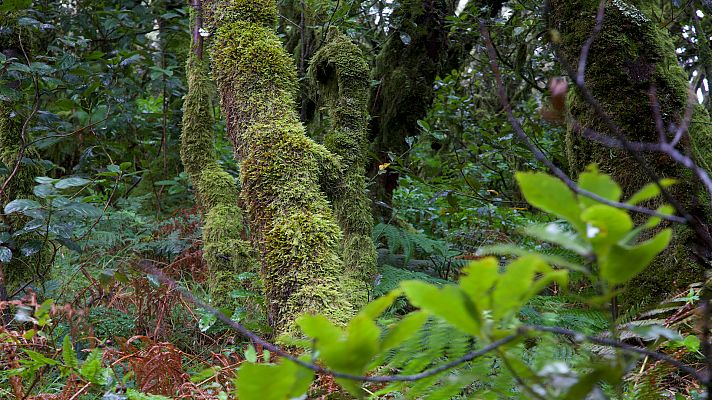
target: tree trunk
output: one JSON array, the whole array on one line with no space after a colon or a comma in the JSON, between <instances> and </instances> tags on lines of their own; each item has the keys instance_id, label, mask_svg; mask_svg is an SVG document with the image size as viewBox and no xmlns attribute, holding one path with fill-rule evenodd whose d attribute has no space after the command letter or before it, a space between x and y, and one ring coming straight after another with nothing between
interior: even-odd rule
<instances>
[{"instance_id":1,"label":"tree trunk","mask_svg":"<svg viewBox=\"0 0 712 400\"><path fill-rule=\"evenodd\" d=\"M324 140L327 149L340 157L344 170L342 184L335 188L324 188L329 195L338 221L344 233L343 256L347 273L360 283L360 288L354 292L358 296L351 301L357 306L363 306L366 299L362 294L368 292L376 272L376 251L371 236L373 224L369 198L366 193L365 170L368 141L367 125L369 118L367 107L369 84L369 73L368 66L359 48L344 35L334 29L329 32L326 44L314 55L309 71L309 75L329 113L330 126Z\"/></svg>"},{"instance_id":2,"label":"tree trunk","mask_svg":"<svg viewBox=\"0 0 712 400\"><path fill-rule=\"evenodd\" d=\"M250 224L252 240L261 253L262 277L273 325L277 333L295 334L295 318L305 313L320 313L337 322L345 322L354 314L354 308L347 295L358 285L345 274L340 252L342 233L325 195L320 190L320 185L337 186L341 178L341 166L337 159L325 148L306 137L296 109L297 78L294 65L275 32L276 6L273 0L220 0L215 3L211 20L217 25L212 46L214 73L221 98L221 106L227 122L228 134L234 146L236 157L241 163L242 197L245 203Z\"/></svg>"},{"instance_id":3,"label":"tree trunk","mask_svg":"<svg viewBox=\"0 0 712 400\"><path fill-rule=\"evenodd\" d=\"M391 18L400 22L399 27L392 27L389 36L376 60L372 79L380 81L372 93L371 149L376 157L369 169L369 176L376 177L376 185L372 190L371 196L376 201L375 214L387 220L390 216L390 209L393 192L396 188L399 175L392 169L382 169L378 166L392 162L391 155L401 156L409 149L405 138L419 135L418 120L424 117L434 98L433 86L435 79L447 66L449 44L446 17L453 14L455 5L451 0L404 0Z\"/></svg>"},{"instance_id":4,"label":"tree trunk","mask_svg":"<svg viewBox=\"0 0 712 400\"><path fill-rule=\"evenodd\" d=\"M203 58L204 49L202 37L199 32L202 25L202 17L200 13L199 1L193 0L193 9L191 13L194 29L191 50L187 60L186 71L188 90L184 101L180 152L184 167L194 185L196 198L205 212L205 222L203 230L204 252L203 256L207 263L209 272L209 291L213 301L223 307L235 305L229 294L235 287L234 275L243 272L256 271L256 263L250 244L243 239L242 212L238 204L238 190L232 176L223 170L218 163L213 141L214 125L212 97L216 90L210 78L208 61Z\"/></svg>"},{"instance_id":5,"label":"tree trunk","mask_svg":"<svg viewBox=\"0 0 712 400\"><path fill-rule=\"evenodd\" d=\"M662 29L638 7L637 3L614 0L607 2L602 30L590 49L585 76L586 85L627 139L632 141L655 142L659 141L649 95L651 87L655 88L666 128L669 123L681 124L688 97L688 83L686 74L678 64L674 47L668 33ZM704 278L704 271L695 261L692 253L695 247L693 234L687 227L677 226L673 243L645 272L628 285L623 301L624 305L631 306L657 300ZM651 180L631 154L588 141L569 128L566 139L566 147L572 175L582 172L586 165L593 162L597 163L602 171L610 174L621 184L625 195L629 195ZM599 0L555 0L550 3L550 25L559 32L561 52L571 65L577 65L582 46L593 33ZM680 182L671 189L672 193L688 211L705 219L694 194L698 192L689 171L662 154L643 154L644 158L658 176L679 178ZM708 125L709 117L703 107L696 105L688 137L679 145L705 163L709 159L712 133ZM605 135L612 135L603 120L579 94L574 93L569 102L571 120ZM707 208L710 199L705 198L702 203ZM654 208L659 204L646 204Z\"/></svg>"}]
</instances>

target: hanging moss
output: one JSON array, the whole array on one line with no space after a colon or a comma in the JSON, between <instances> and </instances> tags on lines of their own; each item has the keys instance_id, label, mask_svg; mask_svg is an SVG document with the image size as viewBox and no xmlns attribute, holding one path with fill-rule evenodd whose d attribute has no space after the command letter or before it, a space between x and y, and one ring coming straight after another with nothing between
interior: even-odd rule
<instances>
[{"instance_id":1,"label":"hanging moss","mask_svg":"<svg viewBox=\"0 0 712 400\"><path fill-rule=\"evenodd\" d=\"M203 228L204 256L209 268L209 292L213 301L221 307L233 307L238 305L228 296L238 283L234 278L237 273L256 271L257 267L252 249L249 243L242 239L243 229L241 210L238 204L238 190L232 176L223 170L216 160L217 155L214 149L213 138L212 93L216 90L210 78L209 63L191 52L187 62L186 73L188 81L188 91L184 99L181 141L181 156L184 166L194 185L197 198L205 212L205 223Z\"/></svg>"},{"instance_id":2,"label":"hanging moss","mask_svg":"<svg viewBox=\"0 0 712 400\"><path fill-rule=\"evenodd\" d=\"M376 252L371 236L373 224L369 200L366 194L365 170L368 141L367 125L369 120L368 111L369 70L362 53L346 36L333 29L328 35L327 42L313 57L309 70L309 75L329 113L331 126L324 139L326 148L341 158L344 171L342 183L331 194L335 214L344 233L343 256L347 273L361 282L361 287L353 290L352 303L358 306L364 305L368 299L367 295L376 272Z\"/></svg>"},{"instance_id":3,"label":"hanging moss","mask_svg":"<svg viewBox=\"0 0 712 400\"><path fill-rule=\"evenodd\" d=\"M307 138L295 110L295 94L298 86L293 62L283 48L273 28L276 21L276 6L273 0L225 0L217 2L212 19L218 21L211 52L214 64L214 74L221 97L221 105L227 120L228 134L234 145L236 156L241 162L241 194L247 209L252 239L262 255L262 275L272 323L277 333L294 334L294 319L304 313L320 313L337 322L345 322L354 312L347 294L358 284L344 275L344 267L339 255L342 235L328 201L320 189L320 183L338 181L340 170L338 160L322 146Z\"/></svg>"},{"instance_id":4,"label":"hanging moss","mask_svg":"<svg viewBox=\"0 0 712 400\"><path fill-rule=\"evenodd\" d=\"M617 0L607 5L603 28L590 50L585 77L586 85L607 113L628 139L634 141L657 142L658 138L649 95L650 88L655 87L665 125L681 122L687 102L688 85L686 73L678 64L674 47L668 33L652 21L636 3ZM705 271L693 260L694 237L686 227L678 227L675 238L669 249L658 258L648 270L630 284L623 301L626 306L653 301L703 279ZM623 150L613 149L585 140L570 129L566 137L567 151L571 172L575 175L591 162L596 162L602 171L610 173L621 185L626 195L630 195L650 179L630 154ZM563 1L551 1L550 23L560 33L562 53L572 65L576 65L583 44L591 35L599 2L595 0ZM672 189L672 194L690 211L697 212L694 193L699 193L688 170L661 154L645 154L644 158L660 177L677 177L681 182ZM603 120L596 115L592 107L580 97L578 93L572 93L569 103L571 116L583 126L610 135ZM702 164L709 162L712 131L708 125L693 124L689 132L691 140L684 140L681 146L692 149ZM697 107L695 120L708 120L707 112Z\"/></svg>"}]
</instances>

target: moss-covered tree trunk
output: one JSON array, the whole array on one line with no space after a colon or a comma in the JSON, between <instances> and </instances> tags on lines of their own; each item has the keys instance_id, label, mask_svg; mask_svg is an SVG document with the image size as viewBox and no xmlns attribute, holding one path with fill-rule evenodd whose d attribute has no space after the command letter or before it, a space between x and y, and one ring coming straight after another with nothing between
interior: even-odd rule
<instances>
[{"instance_id":1,"label":"moss-covered tree trunk","mask_svg":"<svg viewBox=\"0 0 712 400\"><path fill-rule=\"evenodd\" d=\"M366 193L365 169L367 156L368 136L367 127L369 119L367 107L369 91L369 72L367 64L360 49L345 36L334 29L329 32L326 44L314 55L309 70L310 79L316 86L320 97L328 110L330 126L325 136L325 145L328 150L339 156L344 169L342 184L334 188L325 188L330 195L335 213L344 234L343 249L343 257L347 273L353 277L355 282L360 284L360 288L354 291L357 297L352 299L356 306L360 306L364 299L363 293L368 292L376 272L376 251L371 236L373 224L369 198Z\"/></svg>"},{"instance_id":2,"label":"moss-covered tree trunk","mask_svg":"<svg viewBox=\"0 0 712 400\"><path fill-rule=\"evenodd\" d=\"M212 99L216 89L210 77L209 63L204 56L203 39L199 31L202 26L202 19L198 6L191 13L194 29L191 50L187 60L186 71L188 90L184 100L181 140L181 158L185 169L194 185L196 198L205 212L205 223L203 229L204 255L209 271L209 289L212 299L221 306L225 307L236 282L234 274L256 270L251 245L243 239L242 212L238 204L238 190L232 176L223 170L216 160L217 156L213 141L214 124Z\"/></svg>"},{"instance_id":3,"label":"moss-covered tree trunk","mask_svg":"<svg viewBox=\"0 0 712 400\"><path fill-rule=\"evenodd\" d=\"M668 33L657 25L641 5L651 3L613 0L607 2L603 27L590 50L585 77L585 84L624 135L631 141L657 142L659 137L649 95L651 87L655 87L665 125L681 122L688 99L688 83L686 74L678 64L674 47ZM693 259L694 236L688 228L680 226L676 230L676 237L668 250L628 287L623 302L627 305L635 305L659 298L704 278L703 270ZM614 149L584 139L570 128L566 138L567 153L572 174L580 173L588 163L597 162L600 169L612 175L629 195L651 180L631 154L624 150ZM550 3L550 24L559 34L562 53L572 65L577 65L582 45L593 33L599 0L555 0ZM644 154L644 159L660 177L679 177L681 182L672 189L673 194L691 212L700 214L693 196L696 191L690 172L662 154ZM680 145L704 162L709 159L711 133L708 125L696 123L710 121L705 109L697 105L688 138ZM611 136L604 121L580 94L570 96L570 117L583 126Z\"/></svg>"},{"instance_id":4,"label":"moss-covered tree trunk","mask_svg":"<svg viewBox=\"0 0 712 400\"><path fill-rule=\"evenodd\" d=\"M388 37L376 59L372 78L380 83L372 91L370 110L372 117L370 129L371 150L375 157L368 169L369 176L376 178L376 186L372 188L371 196L376 202L375 214L389 219L393 192L397 186L399 174L391 169L381 170L380 166L391 162L391 155L402 156L408 149L406 137L419 135L420 131L417 121L425 117L434 99L434 85L437 77L459 67L464 57L462 43L453 43L449 38L450 29L447 18L453 16L458 2L451 0L402 0L390 18L399 24L390 30ZM490 16L498 15L504 2L500 0L479 0L469 2L468 11L477 19L482 8L486 8Z\"/></svg>"},{"instance_id":5,"label":"moss-covered tree trunk","mask_svg":"<svg viewBox=\"0 0 712 400\"><path fill-rule=\"evenodd\" d=\"M406 137L419 135L417 121L425 116L434 98L433 86L436 77L443 71L453 67L447 63L449 44L446 17L454 14L455 2L448 0L403 0L391 19L399 22L399 26L392 30L376 59L372 78L380 83L374 89L370 108L373 119L371 123L371 131L372 151L376 157L369 168L369 175L376 178L377 185L372 190L371 196L376 202L376 214L386 218L391 214L387 206L391 206L393 191L397 187L398 175L395 171L386 169L384 173L378 166L392 162L390 154L400 156L408 150Z\"/></svg>"},{"instance_id":6,"label":"moss-covered tree trunk","mask_svg":"<svg viewBox=\"0 0 712 400\"><path fill-rule=\"evenodd\" d=\"M241 162L241 195L245 203L253 242L261 254L262 276L273 325L278 333L294 334L294 320L303 313L320 313L337 322L344 322L354 313L349 294L358 285L345 274L340 252L342 234L330 205L320 187L338 185L342 169L336 157L322 146L307 138L296 111L296 92L298 87L294 65L275 32L276 6L273 0L219 0L213 4L211 20L216 27L211 52L214 64L214 76L218 85L222 109L227 121L228 134L234 145L236 158Z\"/></svg>"}]
</instances>

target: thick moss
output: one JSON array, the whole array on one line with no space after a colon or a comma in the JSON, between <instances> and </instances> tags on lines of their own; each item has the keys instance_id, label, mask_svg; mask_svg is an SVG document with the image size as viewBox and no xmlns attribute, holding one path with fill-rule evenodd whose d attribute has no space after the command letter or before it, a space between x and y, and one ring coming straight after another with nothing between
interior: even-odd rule
<instances>
[{"instance_id":1,"label":"thick moss","mask_svg":"<svg viewBox=\"0 0 712 400\"><path fill-rule=\"evenodd\" d=\"M255 18L250 15L270 15L275 8L274 2L262 0L245 1L222 0L215 7L227 9L239 3L255 12L247 16L231 15L218 18L211 52L214 64L214 75L220 92L222 109L227 121L228 134L234 145L236 156L241 162L241 195L247 209L252 240L262 255L262 275L272 323L278 333L294 334L294 320L302 313L320 313L337 322L345 322L354 312L347 295L355 284L352 279L344 279L344 267L339 255L342 234L325 195L320 190L320 183L325 180L334 181L338 162L326 149L307 138L295 110L296 72L291 59L283 49L274 29L265 23L266 18Z\"/></svg>"},{"instance_id":2,"label":"thick moss","mask_svg":"<svg viewBox=\"0 0 712 400\"><path fill-rule=\"evenodd\" d=\"M686 74L678 64L670 36L633 3L616 0L607 5L603 29L590 50L585 77L586 85L613 121L630 141L658 142L649 93L651 87L655 87L665 125L681 122L687 102L688 84ZM680 227L670 248L657 259L649 269L631 283L623 299L624 305L634 305L658 300L663 296L684 288L689 284L703 279L704 271L693 259L694 236L684 227ZM625 194L630 195L650 179L633 157L624 150L613 149L585 140L570 128L566 140L568 157L572 174L578 174L589 162L596 162L602 171L609 173L621 184ZM576 65L582 45L591 35L599 2L594 0L562 1L551 1L550 23L560 32L562 53L572 65ZM681 182L672 189L673 195L689 210L696 212L698 207L694 194L699 193L688 170L661 154L644 154L644 159L660 177L679 177ZM569 103L571 116L582 126L610 135L605 123L578 93L572 93ZM681 146L688 147L692 144L697 157L703 164L709 162L712 130L704 124L693 124L689 132L691 140L684 140ZM709 119L704 110L699 107L696 111L697 119Z\"/></svg>"},{"instance_id":3,"label":"thick moss","mask_svg":"<svg viewBox=\"0 0 712 400\"><path fill-rule=\"evenodd\" d=\"M309 75L329 113L331 125L324 139L326 148L341 158L344 171L342 182L336 187L326 189L331 196L335 214L344 233L343 256L347 273L361 282L361 287L353 290L352 303L357 306L363 305L368 299L368 294L376 269L376 250L370 235L373 225L369 199L366 194L365 170L368 141L367 125L369 120L368 111L369 70L362 53L347 37L332 29L325 45L313 56L309 70Z\"/></svg>"},{"instance_id":4,"label":"thick moss","mask_svg":"<svg viewBox=\"0 0 712 400\"><path fill-rule=\"evenodd\" d=\"M214 302L221 307L237 306L228 295L235 287L237 281L228 277L243 272L255 271L257 267L251 245L242 238L243 231L242 212L238 204L238 189L232 176L223 170L216 161L217 155L214 150L213 137L212 94L215 88L210 78L208 62L191 53L187 61L186 74L188 81L188 92L184 99L181 141L181 157L186 171L189 175L196 190L196 196L205 212L205 223L203 228L204 256L210 272L209 291Z\"/></svg>"}]
</instances>

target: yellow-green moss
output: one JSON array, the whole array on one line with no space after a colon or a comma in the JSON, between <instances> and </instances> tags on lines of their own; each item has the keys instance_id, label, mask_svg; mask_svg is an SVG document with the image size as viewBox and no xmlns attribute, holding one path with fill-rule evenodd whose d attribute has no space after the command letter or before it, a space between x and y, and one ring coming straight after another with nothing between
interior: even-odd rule
<instances>
[{"instance_id":1,"label":"yellow-green moss","mask_svg":"<svg viewBox=\"0 0 712 400\"><path fill-rule=\"evenodd\" d=\"M257 266L251 245L241 238L244 231L241 210L238 203L238 188L232 176L223 170L216 160L217 155L214 149L213 138L212 94L215 88L211 80L208 62L191 53L187 59L186 74L188 81L188 92L184 99L181 141L181 156L184 166L194 185L197 199L205 212L205 221L203 229L204 257L209 269L209 292L214 303L222 307L233 307L238 305L228 294L237 288L238 280L230 279L239 273L256 271Z\"/></svg>"},{"instance_id":2,"label":"yellow-green moss","mask_svg":"<svg viewBox=\"0 0 712 400\"><path fill-rule=\"evenodd\" d=\"M341 158L344 172L340 184L325 189L330 195L336 216L344 233L343 250L343 257L347 273L361 283L360 287L353 288L351 301L356 307L364 305L367 300L371 283L376 272L376 251L370 235L373 225L369 199L366 194L365 170L368 141L367 125L369 120L368 111L369 70L362 53L346 36L333 29L327 39L327 43L313 56L309 70L309 76L329 114L331 124L324 139L326 148Z\"/></svg>"},{"instance_id":3,"label":"yellow-green moss","mask_svg":"<svg viewBox=\"0 0 712 400\"><path fill-rule=\"evenodd\" d=\"M353 313L353 307L346 298L354 283L344 277L344 267L339 255L341 232L329 204L319 186L326 175L334 175L335 160L324 147L307 138L295 110L295 94L298 87L295 68L288 54L284 50L273 28L264 23L265 19L231 15L218 19L211 52L214 65L214 75L220 92L222 109L227 121L228 134L234 145L237 159L241 162L241 195L247 209L252 239L262 255L262 275L272 323L277 333L294 334L294 321L301 313L320 313L337 322L345 322ZM238 4L255 11L256 15L269 15L275 7L273 2L262 0L245 1L221 0L215 7L227 9Z\"/></svg>"},{"instance_id":4,"label":"yellow-green moss","mask_svg":"<svg viewBox=\"0 0 712 400\"><path fill-rule=\"evenodd\" d=\"M631 2L616 0L607 5L603 28L590 50L585 77L586 85L613 121L630 141L657 142L658 138L649 93L650 87L655 87L665 125L681 122L687 102L688 85L686 73L678 64L673 43L668 33ZM681 227L669 249L659 257L648 270L630 284L623 299L624 305L635 305L659 299L666 294L673 293L689 284L704 279L704 270L694 262L692 252L694 237L687 228ZM625 150L614 149L588 141L570 129L565 139L571 172L575 175L591 162L597 162L602 171L612 175L621 185L625 194L630 195L651 179ZM591 36L599 2L595 0L563 1L551 1L550 23L560 33L562 53L572 65L576 65L583 43ZM680 177L680 184L672 188L673 195L689 210L695 211L694 193L698 192L689 171L666 156L656 153L642 156L660 177ZM578 93L572 93L569 98L570 114L579 124L605 134L611 134L604 121ZM689 134L701 163L709 163L712 129L702 124L692 124ZM708 119L704 110L697 108L695 118ZM681 146L690 146L689 141L685 140Z\"/></svg>"}]
</instances>

